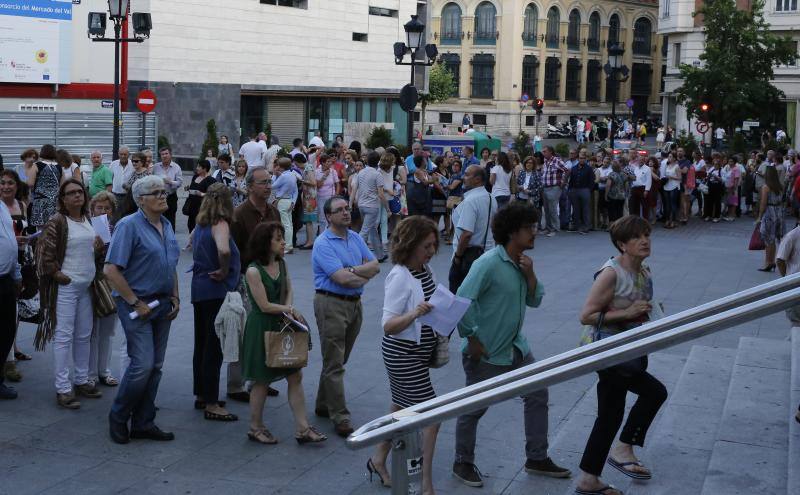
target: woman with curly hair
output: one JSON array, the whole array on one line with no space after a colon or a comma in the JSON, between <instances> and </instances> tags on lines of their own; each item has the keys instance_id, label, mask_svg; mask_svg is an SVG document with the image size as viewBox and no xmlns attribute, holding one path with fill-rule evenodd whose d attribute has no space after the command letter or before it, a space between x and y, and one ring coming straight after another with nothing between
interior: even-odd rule
<instances>
[{"instance_id":1,"label":"woman with curly hair","mask_svg":"<svg viewBox=\"0 0 800 495\"><path fill-rule=\"evenodd\" d=\"M390 408L391 413L436 397L430 378L429 365L437 344L437 338L430 326L421 324L418 319L432 310L433 306L427 302L435 290L436 284L434 276L428 264L438 248L438 237L437 225L430 219L420 216L412 216L399 223L394 232L391 257L394 267L386 278L382 323L384 334L382 345L382 353L389 378L392 400ZM432 462L439 424L426 427L423 434L423 493L433 493L432 476ZM370 474L376 473L384 487L392 484L385 464L391 447L389 441L377 445L376 451L366 464Z\"/></svg>"}]
</instances>

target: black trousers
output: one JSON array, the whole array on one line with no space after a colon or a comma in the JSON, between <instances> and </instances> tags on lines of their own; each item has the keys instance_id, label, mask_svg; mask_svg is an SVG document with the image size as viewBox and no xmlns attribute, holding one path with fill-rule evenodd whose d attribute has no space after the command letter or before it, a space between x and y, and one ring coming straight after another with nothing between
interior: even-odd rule
<instances>
[{"instance_id":1,"label":"black trousers","mask_svg":"<svg viewBox=\"0 0 800 495\"><path fill-rule=\"evenodd\" d=\"M178 203L178 198L177 193L171 193L166 197L168 208L164 215L170 222L174 230L177 231L176 220L177 207Z\"/></svg>"},{"instance_id":2,"label":"black trousers","mask_svg":"<svg viewBox=\"0 0 800 495\"><path fill-rule=\"evenodd\" d=\"M626 377L613 369L598 370L599 380L597 386L598 414L586 445L579 467L585 472L596 476L600 476L615 436L624 418L626 396L629 391L638 396L619 437L621 442L638 446L643 446L647 431L659 409L667 397L667 390L660 381L645 371Z\"/></svg>"},{"instance_id":3,"label":"black trousers","mask_svg":"<svg viewBox=\"0 0 800 495\"><path fill-rule=\"evenodd\" d=\"M194 315L194 343L193 366L193 394L209 404L217 403L219 399L219 392L220 370L223 359L220 341L215 332L214 321L225 299L214 299L193 303Z\"/></svg>"},{"instance_id":4,"label":"black trousers","mask_svg":"<svg viewBox=\"0 0 800 495\"><path fill-rule=\"evenodd\" d=\"M609 223L610 223L622 217L623 216L625 199L608 199L607 205L608 211Z\"/></svg>"},{"instance_id":5,"label":"black trousers","mask_svg":"<svg viewBox=\"0 0 800 495\"><path fill-rule=\"evenodd\" d=\"M629 202L629 214L646 218L648 217L644 186L631 187Z\"/></svg>"},{"instance_id":6,"label":"black trousers","mask_svg":"<svg viewBox=\"0 0 800 495\"><path fill-rule=\"evenodd\" d=\"M15 284L11 275L0 276L0 360L4 364L13 344L16 332L16 297ZM0 366L0 385L4 380L4 374Z\"/></svg>"},{"instance_id":7,"label":"black trousers","mask_svg":"<svg viewBox=\"0 0 800 495\"><path fill-rule=\"evenodd\" d=\"M709 217L717 219L721 216L723 193L724 195L724 189L723 185L711 184L709 186L709 191L705 198L705 202L704 217Z\"/></svg>"}]
</instances>

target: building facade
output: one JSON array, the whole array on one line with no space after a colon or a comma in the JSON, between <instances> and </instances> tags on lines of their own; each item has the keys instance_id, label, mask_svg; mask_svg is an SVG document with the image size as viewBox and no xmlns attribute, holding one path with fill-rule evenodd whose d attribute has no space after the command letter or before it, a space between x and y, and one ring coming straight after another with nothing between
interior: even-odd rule
<instances>
[{"instance_id":1,"label":"building facade","mask_svg":"<svg viewBox=\"0 0 800 495\"><path fill-rule=\"evenodd\" d=\"M607 48L609 41L623 44L625 51L623 61L630 71L628 80L621 83L617 97L619 114L642 118L660 115L663 54L661 36L657 35L658 2L654 0L625 1L549 0L431 0L432 35L439 48L443 61L456 78L458 90L447 103L428 107L426 122L459 125L463 114L469 112L475 125L495 134L515 133L521 129L532 133L537 122L530 108L521 112L519 102L523 94L545 100L543 121L564 122L573 116L610 116L612 93L603 69L608 59ZM625 103L630 101L633 107L629 110Z\"/></svg>"},{"instance_id":2,"label":"building facade","mask_svg":"<svg viewBox=\"0 0 800 495\"><path fill-rule=\"evenodd\" d=\"M696 0L662 0L659 13L659 32L666 40L666 70L663 97L663 113L665 122L679 130L685 130L698 136L694 119L688 119L685 107L677 103L675 92L682 84L679 70L680 64L701 65L700 55L704 52L704 39L702 19L691 15L698 7ZM784 92L785 98L780 108L775 110L775 122L763 122L761 126L777 126L783 128L794 144L800 142L800 127L797 123L800 118L800 68L797 58L792 64L775 67L773 84ZM765 19L776 33L792 37L796 48L800 42L800 34L796 31L800 23L800 11L798 7L798 0L767 0L765 8ZM737 4L742 8L750 7L746 0L738 0Z\"/></svg>"}]
</instances>

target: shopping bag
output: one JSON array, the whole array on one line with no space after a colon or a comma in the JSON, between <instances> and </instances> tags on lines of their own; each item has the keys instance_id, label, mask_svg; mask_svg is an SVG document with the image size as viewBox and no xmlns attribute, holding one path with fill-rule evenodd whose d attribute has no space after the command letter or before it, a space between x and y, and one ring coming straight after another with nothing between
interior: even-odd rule
<instances>
[{"instance_id":1,"label":"shopping bag","mask_svg":"<svg viewBox=\"0 0 800 495\"><path fill-rule=\"evenodd\" d=\"M309 342L309 331L301 329L305 326L284 313L280 320L280 331L264 331L264 340L266 360L266 366L273 368L301 368L306 366L308 362Z\"/></svg>"},{"instance_id":2,"label":"shopping bag","mask_svg":"<svg viewBox=\"0 0 800 495\"><path fill-rule=\"evenodd\" d=\"M765 244L762 238L760 231L760 222L757 222L755 226L754 230L751 236L748 249L756 251L759 250L765 250Z\"/></svg>"}]
</instances>

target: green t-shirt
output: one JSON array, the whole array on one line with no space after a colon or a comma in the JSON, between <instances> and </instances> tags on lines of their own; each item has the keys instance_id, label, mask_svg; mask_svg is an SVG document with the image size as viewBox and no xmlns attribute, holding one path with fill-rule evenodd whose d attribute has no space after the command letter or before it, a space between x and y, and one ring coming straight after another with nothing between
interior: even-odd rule
<instances>
[{"instance_id":1,"label":"green t-shirt","mask_svg":"<svg viewBox=\"0 0 800 495\"><path fill-rule=\"evenodd\" d=\"M107 189L107 187L112 185L113 181L113 173L108 168L102 165L98 169L93 169L90 182L89 192L91 197L93 197L98 193Z\"/></svg>"}]
</instances>

